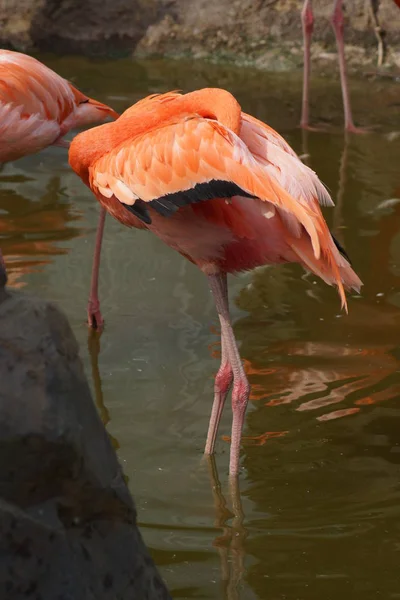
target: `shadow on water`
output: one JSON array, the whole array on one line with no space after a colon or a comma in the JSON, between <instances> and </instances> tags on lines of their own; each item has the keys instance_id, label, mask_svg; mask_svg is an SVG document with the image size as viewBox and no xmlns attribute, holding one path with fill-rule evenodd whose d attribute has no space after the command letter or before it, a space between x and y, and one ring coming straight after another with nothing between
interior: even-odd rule
<instances>
[{"instance_id":1,"label":"shadow on water","mask_svg":"<svg viewBox=\"0 0 400 600\"><path fill-rule=\"evenodd\" d=\"M68 315L79 340L100 415L107 426L136 499L142 533L175 598L336 600L339 595L350 600L398 597L399 449L400 345L399 341L400 205L398 83L389 81L352 81L354 112L360 125L380 124L379 131L366 136L343 136L340 88L336 79L313 80L311 115L315 122L326 122L329 131L305 134L297 128L301 90L301 74L270 74L190 62L128 61L107 62L45 56L41 58L88 93L121 111L144 95L169 89L220 86L235 92L244 109L276 127L329 188L337 207L325 211L329 225L348 252L365 285L360 296L349 297L349 315L342 314L336 292L295 266L264 267L229 281L236 332L253 390L244 432L240 488L230 488L227 475L230 419L229 406L224 413L215 461L201 460L219 351L217 320L205 280L198 271L151 236L128 230L108 218L102 260L100 293L107 326L102 336L88 336L84 321L98 208L90 193L69 170L65 150L53 148L4 167L0 173L0 235L12 285L25 287L59 303Z\"/></svg>"}]
</instances>

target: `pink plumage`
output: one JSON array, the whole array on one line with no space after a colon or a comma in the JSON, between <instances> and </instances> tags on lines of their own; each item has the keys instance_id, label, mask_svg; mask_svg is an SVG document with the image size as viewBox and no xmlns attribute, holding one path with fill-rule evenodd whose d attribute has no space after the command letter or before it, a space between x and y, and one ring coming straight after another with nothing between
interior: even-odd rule
<instances>
[{"instance_id":1,"label":"pink plumage","mask_svg":"<svg viewBox=\"0 0 400 600\"><path fill-rule=\"evenodd\" d=\"M207 275L221 322L222 359L215 386L215 397L206 446L206 453L212 452L223 405L233 378L233 417L230 474L237 475L239 462L239 447L249 387L239 355L229 317L226 280L228 274L267 264L298 262L328 283L337 285L343 305L347 308L344 288L359 290L361 282L330 233L318 204L332 204L329 194L314 172L303 164L283 138L268 126L243 112L235 99L225 90L205 89L182 96L175 92L147 98L129 109L117 121L80 134L72 142L69 155L70 164L94 193L104 208L125 225L149 230L196 265Z\"/></svg>"},{"instance_id":2,"label":"pink plumage","mask_svg":"<svg viewBox=\"0 0 400 600\"><path fill-rule=\"evenodd\" d=\"M108 117L117 118L118 114L109 107L84 95L67 81L33 57L21 53L0 49L0 162L4 163L41 150L51 144L60 143L62 137L72 128L105 121Z\"/></svg>"}]
</instances>

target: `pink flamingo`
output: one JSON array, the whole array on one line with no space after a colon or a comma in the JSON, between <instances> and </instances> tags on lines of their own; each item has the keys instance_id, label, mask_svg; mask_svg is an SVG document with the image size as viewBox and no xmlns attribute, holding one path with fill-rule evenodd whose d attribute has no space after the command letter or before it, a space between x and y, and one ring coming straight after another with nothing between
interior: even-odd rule
<instances>
[{"instance_id":1,"label":"pink flamingo","mask_svg":"<svg viewBox=\"0 0 400 600\"><path fill-rule=\"evenodd\" d=\"M118 114L108 106L86 96L64 79L33 57L15 51L0 50L0 163L16 160L26 155L35 153L50 145L70 147L63 137L70 129L104 121L109 117L118 118ZM99 229L104 225L105 211L101 215ZM5 265L0 250L0 264ZM95 269L99 269L95 259Z\"/></svg>"},{"instance_id":2,"label":"pink flamingo","mask_svg":"<svg viewBox=\"0 0 400 600\"><path fill-rule=\"evenodd\" d=\"M128 109L117 121L78 134L70 144L69 164L94 193L99 202L111 215L127 226L151 231L193 263L207 276L221 324L221 365L215 380L215 392L205 451L207 455L213 453L218 428L225 400L233 380L232 403L233 412L230 461L230 475L238 475L241 435L250 388L240 357L231 322L228 303L227 274L251 269L259 265L298 262L330 284L337 284L344 308L346 304L344 287L358 290L362 283L351 267L343 250L330 234L317 202L332 204L330 196L314 172L303 164L283 138L269 126L245 113L232 95L222 89L204 89L184 95L175 92L147 97Z\"/></svg>"}]
</instances>

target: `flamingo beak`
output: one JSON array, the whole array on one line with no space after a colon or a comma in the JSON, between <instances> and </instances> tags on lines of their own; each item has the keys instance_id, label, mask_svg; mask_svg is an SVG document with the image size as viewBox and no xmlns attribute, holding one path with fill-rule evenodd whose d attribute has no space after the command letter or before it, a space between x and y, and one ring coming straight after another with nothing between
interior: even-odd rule
<instances>
[{"instance_id":1,"label":"flamingo beak","mask_svg":"<svg viewBox=\"0 0 400 600\"><path fill-rule=\"evenodd\" d=\"M102 103L92 99L89 99L89 104L93 106L98 110L106 112L110 117L114 119L118 119L120 115L110 107Z\"/></svg>"}]
</instances>

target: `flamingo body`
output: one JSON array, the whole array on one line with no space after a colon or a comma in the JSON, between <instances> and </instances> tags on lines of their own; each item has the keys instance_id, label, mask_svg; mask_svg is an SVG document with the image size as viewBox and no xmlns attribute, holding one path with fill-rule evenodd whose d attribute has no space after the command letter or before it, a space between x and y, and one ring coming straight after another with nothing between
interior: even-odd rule
<instances>
[{"instance_id":1,"label":"flamingo body","mask_svg":"<svg viewBox=\"0 0 400 600\"><path fill-rule=\"evenodd\" d=\"M103 122L108 117L118 118L117 113L107 106L87 97L56 73L34 58L18 52L0 50L0 163L18 159L23 156L37 152L50 145L58 142L70 129L96 122Z\"/></svg>"},{"instance_id":2,"label":"flamingo body","mask_svg":"<svg viewBox=\"0 0 400 600\"><path fill-rule=\"evenodd\" d=\"M78 135L70 145L69 164L92 190L104 208L125 225L149 230L196 265L208 276L221 321L223 358L216 381L215 424L210 426L207 451L212 451L223 402L233 376L233 423L230 473L236 475L238 468L238 447L249 389L234 339L227 308L226 274L251 269L259 265L287 262L298 262L330 284L336 284L345 307L344 287L358 290L361 283L328 230L318 204L332 204L329 194L313 171L303 164L284 139L271 128L243 112L233 96L224 90L207 89L183 95L174 92L145 99L128 109L118 121L98 127Z\"/></svg>"}]
</instances>

